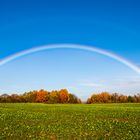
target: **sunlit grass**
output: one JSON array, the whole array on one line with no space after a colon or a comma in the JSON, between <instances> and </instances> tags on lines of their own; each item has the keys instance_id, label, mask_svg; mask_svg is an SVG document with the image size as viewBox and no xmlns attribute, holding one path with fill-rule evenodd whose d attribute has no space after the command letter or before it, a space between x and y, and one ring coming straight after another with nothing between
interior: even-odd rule
<instances>
[{"instance_id":1,"label":"sunlit grass","mask_svg":"<svg viewBox=\"0 0 140 140\"><path fill-rule=\"evenodd\" d=\"M41 139L73 139L77 140L78 139L108 139L110 138L115 139L140 139L140 104L96 104L92 105L80 104L75 105L73 104L69 105L65 104L34 104L36 103L28 104L22 104L0 104L0 139Z\"/></svg>"}]
</instances>

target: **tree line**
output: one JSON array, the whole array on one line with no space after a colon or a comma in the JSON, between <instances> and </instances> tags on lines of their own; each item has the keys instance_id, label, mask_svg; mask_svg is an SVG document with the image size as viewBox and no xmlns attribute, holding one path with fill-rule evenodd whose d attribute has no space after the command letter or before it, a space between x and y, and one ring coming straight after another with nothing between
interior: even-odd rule
<instances>
[{"instance_id":1,"label":"tree line","mask_svg":"<svg viewBox=\"0 0 140 140\"><path fill-rule=\"evenodd\" d=\"M129 96L125 95L116 93L111 94L107 92L103 92L98 94L93 94L89 99L88 97L87 102L88 104L97 103L140 103L140 94L134 95L133 96L127 95Z\"/></svg>"},{"instance_id":2,"label":"tree line","mask_svg":"<svg viewBox=\"0 0 140 140\"><path fill-rule=\"evenodd\" d=\"M40 90L36 90L28 92L24 92L26 93L20 95L16 94L8 95L9 94L4 94L0 96L0 103L46 103L50 104L57 103L81 103L81 100L73 94L69 93L67 89L55 90L54 90L50 92L46 90L42 89Z\"/></svg>"},{"instance_id":3,"label":"tree line","mask_svg":"<svg viewBox=\"0 0 140 140\"><path fill-rule=\"evenodd\" d=\"M35 91L25 92L25 93L20 95L16 94L8 95L9 94L4 94L0 96L0 103L44 103L53 104L57 103L68 104L79 104L83 102L78 98L78 97L73 94L69 93L67 89L55 90L54 90L50 92L46 90L42 89L40 90L33 90ZM140 94L134 95L133 96L127 95L129 96L116 93L111 94L107 92L101 92L103 93L93 94L90 96L85 103L89 104L98 103L140 103Z\"/></svg>"}]
</instances>

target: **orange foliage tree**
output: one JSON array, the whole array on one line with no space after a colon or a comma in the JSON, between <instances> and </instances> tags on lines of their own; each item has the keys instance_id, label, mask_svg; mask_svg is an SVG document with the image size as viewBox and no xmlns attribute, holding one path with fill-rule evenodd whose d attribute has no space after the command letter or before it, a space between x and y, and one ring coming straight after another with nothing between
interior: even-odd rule
<instances>
[{"instance_id":1,"label":"orange foliage tree","mask_svg":"<svg viewBox=\"0 0 140 140\"><path fill-rule=\"evenodd\" d=\"M67 90L65 89L61 89L59 92L59 96L61 104L62 103L68 103L69 99L69 94Z\"/></svg>"},{"instance_id":2,"label":"orange foliage tree","mask_svg":"<svg viewBox=\"0 0 140 140\"><path fill-rule=\"evenodd\" d=\"M38 102L42 103L47 101L48 99L48 92L42 89L41 90L37 92L36 101L37 102Z\"/></svg>"}]
</instances>

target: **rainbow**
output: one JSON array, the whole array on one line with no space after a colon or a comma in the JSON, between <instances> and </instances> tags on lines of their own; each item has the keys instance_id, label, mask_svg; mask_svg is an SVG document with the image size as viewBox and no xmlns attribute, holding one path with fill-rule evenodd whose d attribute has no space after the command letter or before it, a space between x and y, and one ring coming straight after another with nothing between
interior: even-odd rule
<instances>
[{"instance_id":1,"label":"rainbow","mask_svg":"<svg viewBox=\"0 0 140 140\"><path fill-rule=\"evenodd\" d=\"M0 66L2 66L13 60L18 59L20 57L25 56L29 54L46 50L55 49L68 49L66 48L73 49L77 49L93 52L100 53L98 54L104 55L113 59L125 65L129 68L136 72L136 73L140 74L140 68L134 64L123 58L115 54L105 50L97 48L92 46L88 46L75 44L53 44L51 45L47 45L35 47L27 50L22 51L18 53L12 55L1 60L0 61Z\"/></svg>"}]
</instances>

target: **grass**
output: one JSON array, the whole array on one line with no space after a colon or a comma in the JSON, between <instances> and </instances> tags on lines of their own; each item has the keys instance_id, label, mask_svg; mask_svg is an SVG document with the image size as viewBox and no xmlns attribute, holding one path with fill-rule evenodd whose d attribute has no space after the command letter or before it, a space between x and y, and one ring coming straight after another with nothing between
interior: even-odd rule
<instances>
[{"instance_id":1,"label":"grass","mask_svg":"<svg viewBox=\"0 0 140 140\"><path fill-rule=\"evenodd\" d=\"M100 104L88 105L82 104L72 105L68 105L52 104L54 105L46 104L26 104L18 103L16 104L0 104L0 140L19 140L38 139L36 140L42 139L46 140L49 139L56 140L54 139L71 140L91 140L98 139L103 140L101 139L129 140L133 139L140 140L140 104Z\"/></svg>"}]
</instances>

